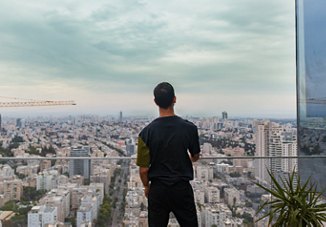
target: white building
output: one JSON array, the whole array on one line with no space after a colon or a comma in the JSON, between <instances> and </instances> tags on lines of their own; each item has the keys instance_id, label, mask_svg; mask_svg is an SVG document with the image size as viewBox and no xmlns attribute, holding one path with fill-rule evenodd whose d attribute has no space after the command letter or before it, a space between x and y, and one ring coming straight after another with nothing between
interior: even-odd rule
<instances>
[{"instance_id":1,"label":"white building","mask_svg":"<svg viewBox=\"0 0 326 227\"><path fill-rule=\"evenodd\" d=\"M206 194L207 202L210 203L219 203L220 201L220 191L217 187L213 187L211 186L207 188L206 189Z\"/></svg>"},{"instance_id":2,"label":"white building","mask_svg":"<svg viewBox=\"0 0 326 227\"><path fill-rule=\"evenodd\" d=\"M4 164L0 164L0 178L1 180L6 179L11 179L15 176L14 171L9 165L6 164L2 165Z\"/></svg>"},{"instance_id":3,"label":"white building","mask_svg":"<svg viewBox=\"0 0 326 227\"><path fill-rule=\"evenodd\" d=\"M240 200L240 193L237 189L233 188L225 188L224 191L224 196L226 204L232 207L233 206L239 205L241 201Z\"/></svg>"},{"instance_id":4,"label":"white building","mask_svg":"<svg viewBox=\"0 0 326 227\"><path fill-rule=\"evenodd\" d=\"M209 165L197 165L195 169L196 169L195 176L196 179L204 182L208 182L208 181L213 179L213 167Z\"/></svg>"},{"instance_id":5,"label":"white building","mask_svg":"<svg viewBox=\"0 0 326 227\"><path fill-rule=\"evenodd\" d=\"M44 197L40 199L39 203L50 207L56 207L57 209L57 220L61 222L64 222L64 220L68 215L69 213L66 212L67 199L69 198L59 195L58 195L55 193L51 193L49 194L48 194Z\"/></svg>"},{"instance_id":6,"label":"white building","mask_svg":"<svg viewBox=\"0 0 326 227\"><path fill-rule=\"evenodd\" d=\"M81 199L81 205L79 209L81 209L81 207L91 207L92 209L92 221L97 219L99 207L100 207L99 198L90 194L89 194L85 196Z\"/></svg>"},{"instance_id":7,"label":"white building","mask_svg":"<svg viewBox=\"0 0 326 227\"><path fill-rule=\"evenodd\" d=\"M290 129L282 134L282 156L297 156L298 152L297 147L297 133L296 129ZM297 158L290 158L288 159L282 159L281 162L282 172L287 173L291 172L294 170L298 171L297 170L298 166L297 167L298 162Z\"/></svg>"},{"instance_id":8,"label":"white building","mask_svg":"<svg viewBox=\"0 0 326 227\"><path fill-rule=\"evenodd\" d=\"M194 195L195 195L195 199L197 203L202 204L206 203L205 202L205 191L202 189L196 189Z\"/></svg>"},{"instance_id":9,"label":"white building","mask_svg":"<svg viewBox=\"0 0 326 227\"><path fill-rule=\"evenodd\" d=\"M50 190L56 188L57 188L58 182L58 171L54 170L50 170L52 171L45 171L41 172L37 175L36 182L37 190Z\"/></svg>"},{"instance_id":10,"label":"white building","mask_svg":"<svg viewBox=\"0 0 326 227\"><path fill-rule=\"evenodd\" d=\"M255 156L269 156L273 157L292 156L297 156L297 142L296 129L283 126L279 124L272 122L260 122L256 124L256 131L255 135L256 141L256 151ZM267 173L267 168L274 173L278 173L281 174L291 172L297 165L297 158L286 159L280 158L274 158L272 159L259 159L254 161L255 169L255 175L258 180L268 182L270 181L270 177Z\"/></svg>"},{"instance_id":11,"label":"white building","mask_svg":"<svg viewBox=\"0 0 326 227\"><path fill-rule=\"evenodd\" d=\"M216 204L212 206L206 206L203 211L202 214L202 221L205 223L200 223L204 226L210 226L215 225L219 227L225 227L225 220L232 217L232 213L230 209L224 204Z\"/></svg>"},{"instance_id":12,"label":"white building","mask_svg":"<svg viewBox=\"0 0 326 227\"><path fill-rule=\"evenodd\" d=\"M51 207L43 205L41 206L34 206L28 214L28 227L42 227L46 225L47 224L55 224L57 221L57 208L55 207Z\"/></svg>"},{"instance_id":13,"label":"white building","mask_svg":"<svg viewBox=\"0 0 326 227\"><path fill-rule=\"evenodd\" d=\"M255 156L267 156L269 155L268 148L269 130L269 126L270 122L264 121L266 122L260 122L256 123L255 134L255 139L256 149ZM259 180L262 181L267 181L268 177L267 170L268 167L269 169L269 163L267 159L255 159L254 162L255 177Z\"/></svg>"},{"instance_id":14,"label":"white building","mask_svg":"<svg viewBox=\"0 0 326 227\"><path fill-rule=\"evenodd\" d=\"M92 222L94 218L93 210L91 205L86 205L88 206L80 206L80 207L77 212L77 218L76 223L77 221L77 226L81 226Z\"/></svg>"}]
</instances>

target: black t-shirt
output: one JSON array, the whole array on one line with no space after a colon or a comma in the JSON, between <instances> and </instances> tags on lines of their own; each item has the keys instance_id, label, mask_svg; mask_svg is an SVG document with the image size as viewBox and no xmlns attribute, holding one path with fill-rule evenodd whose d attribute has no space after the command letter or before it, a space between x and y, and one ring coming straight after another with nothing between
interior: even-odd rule
<instances>
[{"instance_id":1,"label":"black t-shirt","mask_svg":"<svg viewBox=\"0 0 326 227\"><path fill-rule=\"evenodd\" d=\"M169 117L161 117L156 119L143 129L139 135L137 157L137 165L143 167L149 167L149 180L152 181L158 180L162 182L173 183L184 180L188 181L193 179L193 169L191 160L188 153L188 150L192 157L200 152L198 133L197 127L192 123L177 116L171 116Z\"/></svg>"}]
</instances>

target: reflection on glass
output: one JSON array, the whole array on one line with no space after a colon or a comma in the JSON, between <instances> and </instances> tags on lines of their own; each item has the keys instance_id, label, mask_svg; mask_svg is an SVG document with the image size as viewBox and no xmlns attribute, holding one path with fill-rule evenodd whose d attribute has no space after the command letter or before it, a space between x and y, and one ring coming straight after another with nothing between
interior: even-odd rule
<instances>
[{"instance_id":1,"label":"reflection on glass","mask_svg":"<svg viewBox=\"0 0 326 227\"><path fill-rule=\"evenodd\" d=\"M298 81L298 113L299 137L300 155L322 155L326 153L326 63L326 30L323 29L326 22L326 2L322 0L311 1L307 0L299 0L297 6L297 53L298 59L297 63ZM311 160L303 159L299 161L299 170L302 176L307 177L312 176L319 184L321 188L325 188L326 184L325 178L326 164L325 160L317 159Z\"/></svg>"}]
</instances>

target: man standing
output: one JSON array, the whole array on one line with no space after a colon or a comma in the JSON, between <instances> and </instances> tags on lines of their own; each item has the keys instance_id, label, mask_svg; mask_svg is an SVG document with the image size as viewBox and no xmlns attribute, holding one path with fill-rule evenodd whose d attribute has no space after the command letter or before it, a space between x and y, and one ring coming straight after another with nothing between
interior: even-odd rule
<instances>
[{"instance_id":1,"label":"man standing","mask_svg":"<svg viewBox=\"0 0 326 227\"><path fill-rule=\"evenodd\" d=\"M159 117L146 126L139 134L138 143L137 159L136 164L140 167L139 171L141 180L144 186L145 196L148 197L148 221L150 227L167 227L170 211L174 214L180 225L186 227L197 227L198 225L196 210L193 191L189 181L193 179L193 170L192 163L199 159L200 148L197 128L194 124L174 114L174 105L176 101L174 90L171 84L164 82L157 85L154 90L154 100L159 109Z\"/></svg>"}]
</instances>

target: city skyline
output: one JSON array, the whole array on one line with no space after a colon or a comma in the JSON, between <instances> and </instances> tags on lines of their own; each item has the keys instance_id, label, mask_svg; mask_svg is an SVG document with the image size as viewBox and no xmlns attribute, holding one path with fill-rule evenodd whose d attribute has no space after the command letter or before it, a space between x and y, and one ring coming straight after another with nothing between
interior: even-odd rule
<instances>
[{"instance_id":1,"label":"city skyline","mask_svg":"<svg viewBox=\"0 0 326 227\"><path fill-rule=\"evenodd\" d=\"M294 118L296 114L295 73L295 11L294 2L275 1L262 3L258 0L242 1L232 5L223 1L207 1L203 2L189 1L180 2L136 1L98 1L90 3L82 1L43 3L32 1L25 2L13 1L3 3L0 9L2 17L0 24L1 39L0 56L0 96L5 96L46 100L76 100L77 106L71 107L8 109L0 109L1 113L22 115L59 114L118 114L120 110L126 115L158 115L153 102L152 89L158 82L169 81L175 86L177 98L176 110L179 115L213 116L225 111L232 117L267 117Z\"/></svg>"}]
</instances>

